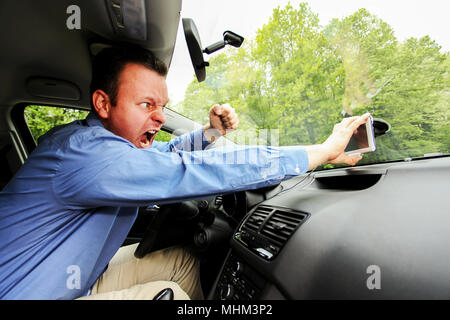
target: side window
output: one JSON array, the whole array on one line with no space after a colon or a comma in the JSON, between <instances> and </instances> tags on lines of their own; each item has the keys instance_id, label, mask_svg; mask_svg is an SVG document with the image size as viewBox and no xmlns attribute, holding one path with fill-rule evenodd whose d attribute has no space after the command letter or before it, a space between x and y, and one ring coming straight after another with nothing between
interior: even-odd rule
<instances>
[{"instance_id":1,"label":"side window","mask_svg":"<svg viewBox=\"0 0 450 320\"><path fill-rule=\"evenodd\" d=\"M89 111L63 107L42 106L36 105L30 105L25 107L24 113L27 124L30 130L35 141L37 142L39 137L55 126L68 123L80 119L84 119L88 115Z\"/></svg>"},{"instance_id":2,"label":"side window","mask_svg":"<svg viewBox=\"0 0 450 320\"><path fill-rule=\"evenodd\" d=\"M156 141L164 142L168 142L172 139L172 135L166 131L160 130L158 134L156 135L155 140Z\"/></svg>"},{"instance_id":3,"label":"side window","mask_svg":"<svg viewBox=\"0 0 450 320\"><path fill-rule=\"evenodd\" d=\"M29 105L25 107L24 113L27 124L35 141L37 142L39 137L55 126L72 122L73 120L85 119L89 112L89 111L64 107L42 106L38 105ZM170 133L161 130L155 138L156 141L166 142L171 140L172 136Z\"/></svg>"}]
</instances>

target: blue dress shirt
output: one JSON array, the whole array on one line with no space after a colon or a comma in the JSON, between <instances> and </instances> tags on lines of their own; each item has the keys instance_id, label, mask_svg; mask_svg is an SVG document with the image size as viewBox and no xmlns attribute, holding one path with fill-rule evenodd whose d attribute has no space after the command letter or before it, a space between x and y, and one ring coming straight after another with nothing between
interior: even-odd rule
<instances>
[{"instance_id":1,"label":"blue dress shirt","mask_svg":"<svg viewBox=\"0 0 450 320\"><path fill-rule=\"evenodd\" d=\"M139 149L129 142L105 129L96 115L91 113L85 120L79 120L66 125L55 127L42 137L37 147L14 177L0 194L0 299L73 299L87 294L89 290L106 268L110 260L124 241L136 218L139 206L180 201L233 191L259 188L276 183L307 171L308 165L307 152L301 147L234 146L205 149L209 144L200 130L178 137L167 143L155 142L150 149Z\"/></svg>"}]
</instances>

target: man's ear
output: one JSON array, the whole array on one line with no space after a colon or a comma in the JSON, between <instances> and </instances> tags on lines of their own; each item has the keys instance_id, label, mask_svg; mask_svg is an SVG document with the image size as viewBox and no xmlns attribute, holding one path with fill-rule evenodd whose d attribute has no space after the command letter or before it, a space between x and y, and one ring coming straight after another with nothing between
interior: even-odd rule
<instances>
[{"instance_id":1,"label":"man's ear","mask_svg":"<svg viewBox=\"0 0 450 320\"><path fill-rule=\"evenodd\" d=\"M109 96L103 91L99 89L92 94L92 99L93 105L98 115L101 119L108 119L111 107Z\"/></svg>"}]
</instances>

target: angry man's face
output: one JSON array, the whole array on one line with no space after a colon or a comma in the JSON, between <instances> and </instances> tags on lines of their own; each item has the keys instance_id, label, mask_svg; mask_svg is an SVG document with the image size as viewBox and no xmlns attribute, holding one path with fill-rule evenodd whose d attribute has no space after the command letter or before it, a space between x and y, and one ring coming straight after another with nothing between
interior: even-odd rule
<instances>
[{"instance_id":1,"label":"angry man's face","mask_svg":"<svg viewBox=\"0 0 450 320\"><path fill-rule=\"evenodd\" d=\"M167 85L164 77L160 75L156 72L138 64L128 63L120 73L116 101L116 106L111 106L108 98L106 97L102 108L96 108L98 114L106 128L115 134L124 138L132 143L138 148L149 148L152 144L156 135L159 131L166 120L164 113L164 108L168 101ZM95 103L96 96L94 92L93 98Z\"/></svg>"}]
</instances>

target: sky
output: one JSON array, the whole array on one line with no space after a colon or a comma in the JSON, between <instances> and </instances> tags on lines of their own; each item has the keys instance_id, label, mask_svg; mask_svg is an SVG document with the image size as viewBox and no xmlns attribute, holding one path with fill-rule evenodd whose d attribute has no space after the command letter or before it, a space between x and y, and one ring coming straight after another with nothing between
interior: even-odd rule
<instances>
[{"instance_id":1,"label":"sky","mask_svg":"<svg viewBox=\"0 0 450 320\"><path fill-rule=\"evenodd\" d=\"M324 26L333 18L341 18L349 15L361 8L366 8L370 12L389 24L393 29L397 38L402 41L410 37L420 37L428 35L446 50L450 52L450 21L449 17L450 7L450 0L312 0L308 1L290 0L183 0L181 18L193 18L199 32L203 48L222 39L223 31L230 30L237 33L247 39L252 39L256 36L257 32L269 19L274 8L278 6L283 7L290 2L296 8L299 2L308 2L313 12L319 15L320 24ZM167 79L169 96L173 103L177 103L182 100L188 84L192 81L194 73L184 36L182 24L180 20L175 50ZM205 54L205 61L209 60L209 56Z\"/></svg>"}]
</instances>

